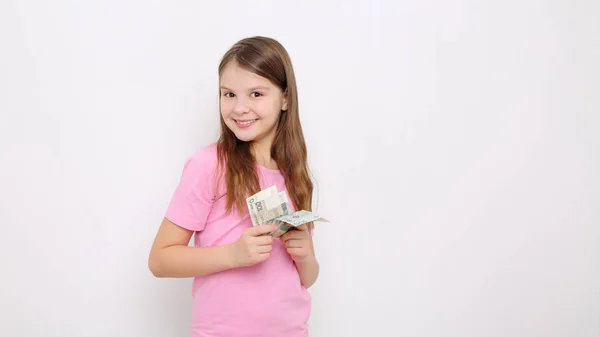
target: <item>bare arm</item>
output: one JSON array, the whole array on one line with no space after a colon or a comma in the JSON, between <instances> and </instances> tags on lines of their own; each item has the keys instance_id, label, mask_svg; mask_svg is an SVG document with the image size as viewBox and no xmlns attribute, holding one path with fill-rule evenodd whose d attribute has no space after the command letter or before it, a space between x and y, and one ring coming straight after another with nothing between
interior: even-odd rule
<instances>
[{"instance_id":1,"label":"bare arm","mask_svg":"<svg viewBox=\"0 0 600 337\"><path fill-rule=\"evenodd\" d=\"M161 224L151 249L148 261L148 265L151 272L157 277L185 278L209 274L229 269L235 267L235 263L230 245L226 245L214 247L189 247L188 244L194 232L179 226L164 218Z\"/></svg>"},{"instance_id":2,"label":"bare arm","mask_svg":"<svg viewBox=\"0 0 600 337\"><path fill-rule=\"evenodd\" d=\"M320 269L319 264L314 254L310 254L306 259L302 261L296 262L296 268L298 271L301 281L302 285L306 288L308 288L313 285L316 281L318 277Z\"/></svg>"},{"instance_id":3,"label":"bare arm","mask_svg":"<svg viewBox=\"0 0 600 337\"><path fill-rule=\"evenodd\" d=\"M157 277L184 278L206 275L230 269L262 262L269 257L272 246L272 238L261 234L273 231L276 226L258 226L247 229L235 243L212 247L188 247L193 232L179 226L164 218L159 229L149 255L148 264L150 271Z\"/></svg>"},{"instance_id":4,"label":"bare arm","mask_svg":"<svg viewBox=\"0 0 600 337\"><path fill-rule=\"evenodd\" d=\"M314 284L318 277L320 268L314 252L314 247L312 237L306 225L302 225L285 233L281 238L285 243L288 252L294 261L302 284L305 288L308 288Z\"/></svg>"}]
</instances>

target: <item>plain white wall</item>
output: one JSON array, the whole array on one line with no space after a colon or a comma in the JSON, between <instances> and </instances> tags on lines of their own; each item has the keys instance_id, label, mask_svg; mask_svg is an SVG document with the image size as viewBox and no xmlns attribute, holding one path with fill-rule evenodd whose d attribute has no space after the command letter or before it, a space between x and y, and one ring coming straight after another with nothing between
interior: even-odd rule
<instances>
[{"instance_id":1,"label":"plain white wall","mask_svg":"<svg viewBox=\"0 0 600 337\"><path fill-rule=\"evenodd\" d=\"M333 222L318 226L316 247L323 271L313 289L312 336L596 337L600 335L600 94L600 4L596 1L505 1L501 2L457 1L343 1L293 4L281 2L117 1L3 1L0 7L0 150L0 210L2 217L0 240L0 336L188 336L191 280L155 279L147 269L147 253L188 154L217 138L217 64L223 52L238 39L254 35L277 37L289 50L297 73L301 114L318 189L318 211Z\"/></svg>"}]
</instances>

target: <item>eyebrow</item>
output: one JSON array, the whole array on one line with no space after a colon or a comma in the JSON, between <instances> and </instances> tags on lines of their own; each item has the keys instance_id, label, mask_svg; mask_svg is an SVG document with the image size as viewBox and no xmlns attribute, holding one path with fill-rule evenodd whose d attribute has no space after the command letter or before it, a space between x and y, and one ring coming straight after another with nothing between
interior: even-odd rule
<instances>
[{"instance_id":1,"label":"eyebrow","mask_svg":"<svg viewBox=\"0 0 600 337\"><path fill-rule=\"evenodd\" d=\"M258 86L256 87L250 88L249 91L264 90L268 91L270 88L263 86ZM230 91L234 91L224 86L220 86L220 89Z\"/></svg>"}]
</instances>

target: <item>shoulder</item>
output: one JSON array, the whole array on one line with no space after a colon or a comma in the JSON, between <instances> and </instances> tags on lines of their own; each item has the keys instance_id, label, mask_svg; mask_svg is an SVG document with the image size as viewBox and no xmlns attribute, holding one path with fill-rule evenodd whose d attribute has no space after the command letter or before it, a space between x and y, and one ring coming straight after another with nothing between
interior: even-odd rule
<instances>
[{"instance_id":1,"label":"shoulder","mask_svg":"<svg viewBox=\"0 0 600 337\"><path fill-rule=\"evenodd\" d=\"M188 185L192 185L196 189L202 189L210 192L214 198L219 198L227 194L226 172L227 170L226 166L219 166L219 156L217 142L212 144L198 148L188 158L185 163L182 182L185 181Z\"/></svg>"},{"instance_id":2,"label":"shoulder","mask_svg":"<svg viewBox=\"0 0 600 337\"><path fill-rule=\"evenodd\" d=\"M205 146L198 149L189 156L185 162L184 169L187 171L194 171L199 174L212 172L216 169L218 161L217 154L216 144L210 144L212 145Z\"/></svg>"},{"instance_id":3,"label":"shoulder","mask_svg":"<svg viewBox=\"0 0 600 337\"><path fill-rule=\"evenodd\" d=\"M216 150L214 146L206 146L196 150L189 156L185 160L179 181L173 195L167 211L166 217L173 222L183 227L197 231L202 230L214 201L216 199L215 190L214 172L217 167L217 161Z\"/></svg>"},{"instance_id":4,"label":"shoulder","mask_svg":"<svg viewBox=\"0 0 600 337\"><path fill-rule=\"evenodd\" d=\"M216 182L218 161L216 147L216 145L212 144L200 148L196 150L185 160L181 174L180 186L187 188L189 190L196 190L200 189L204 190L209 189L212 194Z\"/></svg>"}]
</instances>

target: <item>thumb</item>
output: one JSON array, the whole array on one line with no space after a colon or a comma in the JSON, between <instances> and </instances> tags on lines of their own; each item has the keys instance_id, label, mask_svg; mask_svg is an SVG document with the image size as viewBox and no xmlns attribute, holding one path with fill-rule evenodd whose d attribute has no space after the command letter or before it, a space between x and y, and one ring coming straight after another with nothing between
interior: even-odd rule
<instances>
[{"instance_id":1,"label":"thumb","mask_svg":"<svg viewBox=\"0 0 600 337\"><path fill-rule=\"evenodd\" d=\"M302 231L308 231L308 228L306 224L301 224L303 225L296 226L295 228Z\"/></svg>"},{"instance_id":2,"label":"thumb","mask_svg":"<svg viewBox=\"0 0 600 337\"><path fill-rule=\"evenodd\" d=\"M257 236L271 232L277 229L277 226L273 224L268 224L266 225L260 225L252 227L247 230L247 234L251 236Z\"/></svg>"}]
</instances>

